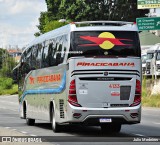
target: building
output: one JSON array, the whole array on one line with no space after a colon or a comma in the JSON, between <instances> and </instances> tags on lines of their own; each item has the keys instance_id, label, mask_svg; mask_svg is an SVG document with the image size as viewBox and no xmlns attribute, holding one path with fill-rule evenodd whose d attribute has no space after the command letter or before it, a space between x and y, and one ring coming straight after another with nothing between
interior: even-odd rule
<instances>
[{"instance_id":1,"label":"building","mask_svg":"<svg viewBox=\"0 0 160 145\"><path fill-rule=\"evenodd\" d=\"M7 50L10 56L14 58L16 62L19 62L21 57L22 51L19 49L9 49Z\"/></svg>"}]
</instances>

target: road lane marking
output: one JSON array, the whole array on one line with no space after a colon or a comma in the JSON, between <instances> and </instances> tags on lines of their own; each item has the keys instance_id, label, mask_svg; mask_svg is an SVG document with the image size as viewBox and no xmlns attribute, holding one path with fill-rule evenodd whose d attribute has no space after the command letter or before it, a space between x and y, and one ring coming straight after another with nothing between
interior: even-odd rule
<instances>
[{"instance_id":1,"label":"road lane marking","mask_svg":"<svg viewBox=\"0 0 160 145\"><path fill-rule=\"evenodd\" d=\"M8 109L5 107L0 107L2 109Z\"/></svg>"},{"instance_id":2,"label":"road lane marking","mask_svg":"<svg viewBox=\"0 0 160 145\"><path fill-rule=\"evenodd\" d=\"M18 112L18 108L17 110L13 109L11 109L4 107L0 107L0 109L9 110L14 112Z\"/></svg>"},{"instance_id":3,"label":"road lane marking","mask_svg":"<svg viewBox=\"0 0 160 145\"><path fill-rule=\"evenodd\" d=\"M1 95L0 98L9 98L18 97L18 95Z\"/></svg>"},{"instance_id":4,"label":"road lane marking","mask_svg":"<svg viewBox=\"0 0 160 145\"><path fill-rule=\"evenodd\" d=\"M4 128L8 129L22 133L30 136L36 137L38 135L30 134L29 133L25 131L21 131L17 129L10 127L6 127Z\"/></svg>"},{"instance_id":5,"label":"road lane marking","mask_svg":"<svg viewBox=\"0 0 160 145\"><path fill-rule=\"evenodd\" d=\"M158 124L159 126L160 123L153 122L155 123L153 124Z\"/></svg>"},{"instance_id":6,"label":"road lane marking","mask_svg":"<svg viewBox=\"0 0 160 145\"><path fill-rule=\"evenodd\" d=\"M141 134L136 134L134 135L141 136L145 136Z\"/></svg>"},{"instance_id":7,"label":"road lane marking","mask_svg":"<svg viewBox=\"0 0 160 145\"><path fill-rule=\"evenodd\" d=\"M10 129L12 127L5 127L6 129Z\"/></svg>"},{"instance_id":8,"label":"road lane marking","mask_svg":"<svg viewBox=\"0 0 160 145\"><path fill-rule=\"evenodd\" d=\"M144 136L146 135L138 134L133 133L132 135L141 136L145 137Z\"/></svg>"},{"instance_id":9,"label":"road lane marking","mask_svg":"<svg viewBox=\"0 0 160 145\"><path fill-rule=\"evenodd\" d=\"M143 113L143 115L155 116L158 116L159 118L160 115L155 115L151 114Z\"/></svg>"},{"instance_id":10,"label":"road lane marking","mask_svg":"<svg viewBox=\"0 0 160 145\"><path fill-rule=\"evenodd\" d=\"M20 131L21 133L26 134L28 133L24 131Z\"/></svg>"},{"instance_id":11,"label":"road lane marking","mask_svg":"<svg viewBox=\"0 0 160 145\"><path fill-rule=\"evenodd\" d=\"M158 108L154 108L150 107L152 108L142 108L142 111L154 111L159 112L160 109Z\"/></svg>"},{"instance_id":12,"label":"road lane marking","mask_svg":"<svg viewBox=\"0 0 160 145\"><path fill-rule=\"evenodd\" d=\"M9 104L8 103L12 104L16 105L14 104L18 105L18 102L12 102L0 100L1 103L5 103Z\"/></svg>"},{"instance_id":13,"label":"road lane marking","mask_svg":"<svg viewBox=\"0 0 160 145\"><path fill-rule=\"evenodd\" d=\"M36 137L38 135L30 134L30 136Z\"/></svg>"}]
</instances>

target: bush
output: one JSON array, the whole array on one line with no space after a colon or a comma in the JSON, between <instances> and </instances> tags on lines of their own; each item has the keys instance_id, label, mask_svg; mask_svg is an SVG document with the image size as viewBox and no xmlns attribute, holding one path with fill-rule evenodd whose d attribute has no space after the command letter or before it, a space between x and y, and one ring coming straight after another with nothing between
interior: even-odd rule
<instances>
[{"instance_id":1,"label":"bush","mask_svg":"<svg viewBox=\"0 0 160 145\"><path fill-rule=\"evenodd\" d=\"M13 85L11 89L7 89L3 90L0 89L0 95L6 95L10 94L8 95L18 94L18 85Z\"/></svg>"},{"instance_id":2,"label":"bush","mask_svg":"<svg viewBox=\"0 0 160 145\"><path fill-rule=\"evenodd\" d=\"M152 89L151 91L151 85L153 82L153 80L149 79L143 78L142 85L142 105L148 107L160 107L160 94L154 95L151 94Z\"/></svg>"},{"instance_id":3,"label":"bush","mask_svg":"<svg viewBox=\"0 0 160 145\"><path fill-rule=\"evenodd\" d=\"M0 90L9 89L11 89L13 85L13 80L10 78L0 78Z\"/></svg>"}]
</instances>

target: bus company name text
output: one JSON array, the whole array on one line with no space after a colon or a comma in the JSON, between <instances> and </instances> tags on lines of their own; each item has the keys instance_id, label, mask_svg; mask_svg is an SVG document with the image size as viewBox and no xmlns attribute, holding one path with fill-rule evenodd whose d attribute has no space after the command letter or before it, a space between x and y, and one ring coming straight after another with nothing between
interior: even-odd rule
<instances>
[{"instance_id":1,"label":"bus company name text","mask_svg":"<svg viewBox=\"0 0 160 145\"><path fill-rule=\"evenodd\" d=\"M77 66L127 66L134 67L135 65L135 63L134 62L126 63L93 63L83 62L79 62L78 61Z\"/></svg>"},{"instance_id":2,"label":"bus company name text","mask_svg":"<svg viewBox=\"0 0 160 145\"><path fill-rule=\"evenodd\" d=\"M50 75L42 76L34 77L30 76L29 79L29 84L36 84L34 83L39 84L47 83L56 82L60 82L61 80L61 74L54 74Z\"/></svg>"}]
</instances>

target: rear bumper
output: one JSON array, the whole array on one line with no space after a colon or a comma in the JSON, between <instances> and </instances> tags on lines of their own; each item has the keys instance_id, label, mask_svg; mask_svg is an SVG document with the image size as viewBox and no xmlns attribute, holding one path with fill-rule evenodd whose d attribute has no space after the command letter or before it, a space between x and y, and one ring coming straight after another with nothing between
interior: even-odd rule
<instances>
[{"instance_id":1,"label":"rear bumper","mask_svg":"<svg viewBox=\"0 0 160 145\"><path fill-rule=\"evenodd\" d=\"M127 121L123 116L119 116L118 115L114 116L105 116L107 117L103 116L102 117L98 116L88 116L83 122L83 124L88 125L99 125L102 123L99 122L100 118L111 118L112 119L112 123L119 124L133 124L140 123L140 121Z\"/></svg>"},{"instance_id":2,"label":"rear bumper","mask_svg":"<svg viewBox=\"0 0 160 145\"><path fill-rule=\"evenodd\" d=\"M89 125L97 125L101 124L99 121L100 118L111 118L113 123L127 124L131 124L140 123L141 117L141 104L137 106L133 107L129 107L117 108L119 107L113 108L89 108L79 107L75 107L69 104L68 103L68 108L66 113L67 119L65 122L72 123L83 123ZM74 114L76 113L76 114L80 114L79 116L75 118ZM137 114L136 116L132 116L132 114Z\"/></svg>"}]
</instances>

